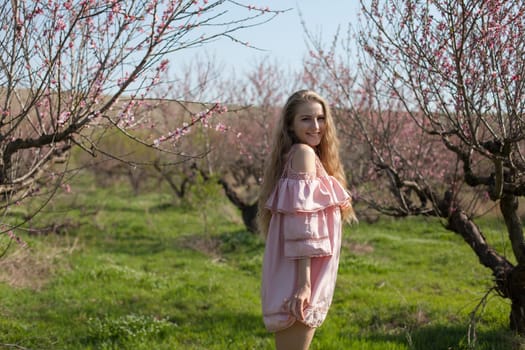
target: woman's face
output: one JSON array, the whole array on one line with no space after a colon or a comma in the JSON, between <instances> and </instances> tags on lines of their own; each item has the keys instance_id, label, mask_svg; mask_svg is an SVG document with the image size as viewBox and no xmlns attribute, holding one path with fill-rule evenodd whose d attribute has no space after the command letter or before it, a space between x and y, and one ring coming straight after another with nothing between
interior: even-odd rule
<instances>
[{"instance_id":1,"label":"woman's face","mask_svg":"<svg viewBox=\"0 0 525 350\"><path fill-rule=\"evenodd\" d=\"M298 140L302 143L307 144L312 147L317 147L320 143L325 131L325 117L322 105L318 102L304 102L298 106L297 111L294 117L291 128Z\"/></svg>"}]
</instances>

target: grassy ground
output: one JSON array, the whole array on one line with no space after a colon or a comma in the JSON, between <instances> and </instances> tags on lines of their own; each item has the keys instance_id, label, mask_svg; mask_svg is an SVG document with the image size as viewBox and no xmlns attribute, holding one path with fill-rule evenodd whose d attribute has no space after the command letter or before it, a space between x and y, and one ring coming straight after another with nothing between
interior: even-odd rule
<instances>
[{"instance_id":1,"label":"grassy ground","mask_svg":"<svg viewBox=\"0 0 525 350\"><path fill-rule=\"evenodd\" d=\"M259 302L260 270L264 245L261 239L244 231L236 210L213 193L194 204L174 207L169 192L157 191L135 197L125 186L102 190L96 188L85 182L73 187L73 193L61 195L31 227L40 227L66 221L69 226L58 235L32 236L20 233L29 245L29 249L11 249L9 255L0 261L0 348L60 349L272 349L273 339L263 328ZM326 321L316 334L311 349L518 349L517 340L507 330L509 303L493 294L488 294L487 302L480 304L491 285L489 271L482 267L461 238L444 230L437 221L418 219L398 221L383 219L377 223L346 227L338 281L333 305ZM503 245L499 225L496 221L486 221L483 226L485 234L502 249L510 249ZM13 212L13 221L22 213Z\"/></svg>"}]
</instances>

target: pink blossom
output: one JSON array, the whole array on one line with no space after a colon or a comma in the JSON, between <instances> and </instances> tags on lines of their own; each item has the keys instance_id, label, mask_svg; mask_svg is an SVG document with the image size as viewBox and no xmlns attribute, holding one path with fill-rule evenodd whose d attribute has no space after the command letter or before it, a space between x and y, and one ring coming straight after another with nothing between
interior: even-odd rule
<instances>
[{"instance_id":1,"label":"pink blossom","mask_svg":"<svg viewBox=\"0 0 525 350\"><path fill-rule=\"evenodd\" d=\"M216 125L215 130L220 132L224 132L228 130L227 126L225 126L222 122L221 124L220 122Z\"/></svg>"},{"instance_id":2,"label":"pink blossom","mask_svg":"<svg viewBox=\"0 0 525 350\"><path fill-rule=\"evenodd\" d=\"M163 59L165 60L162 60L158 68L156 69L159 71L166 71L167 67L168 67L169 61L168 59Z\"/></svg>"},{"instance_id":3,"label":"pink blossom","mask_svg":"<svg viewBox=\"0 0 525 350\"><path fill-rule=\"evenodd\" d=\"M60 115L58 120L58 124L60 125L64 125L69 119L71 115L72 114L68 111L63 111Z\"/></svg>"},{"instance_id":4,"label":"pink blossom","mask_svg":"<svg viewBox=\"0 0 525 350\"><path fill-rule=\"evenodd\" d=\"M121 10L121 5L119 1L115 1L112 7L112 11L114 14L118 14Z\"/></svg>"},{"instance_id":5,"label":"pink blossom","mask_svg":"<svg viewBox=\"0 0 525 350\"><path fill-rule=\"evenodd\" d=\"M56 24L55 31L55 32L64 30L66 28L66 24L65 23L63 20L64 19L59 19Z\"/></svg>"}]
</instances>

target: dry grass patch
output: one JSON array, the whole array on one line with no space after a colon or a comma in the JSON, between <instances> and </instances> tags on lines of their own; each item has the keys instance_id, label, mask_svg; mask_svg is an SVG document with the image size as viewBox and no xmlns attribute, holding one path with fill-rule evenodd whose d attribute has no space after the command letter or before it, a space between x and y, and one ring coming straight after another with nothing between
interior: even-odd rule
<instances>
[{"instance_id":1,"label":"dry grass patch","mask_svg":"<svg viewBox=\"0 0 525 350\"><path fill-rule=\"evenodd\" d=\"M40 290L54 275L58 269L58 267L63 268L62 264L65 260L65 256L71 255L78 247L78 239L75 239L71 244L65 245L42 245L37 248L33 248L29 246L21 247L12 247L8 253L0 259L0 282L5 283L16 288L27 288L35 290Z\"/></svg>"},{"instance_id":2,"label":"dry grass patch","mask_svg":"<svg viewBox=\"0 0 525 350\"><path fill-rule=\"evenodd\" d=\"M361 243L353 241L343 237L342 246L342 250L348 252L350 252L356 255L366 255L374 252L374 246L368 243Z\"/></svg>"},{"instance_id":3,"label":"dry grass patch","mask_svg":"<svg viewBox=\"0 0 525 350\"><path fill-rule=\"evenodd\" d=\"M207 236L189 235L187 236L183 236L178 239L178 246L184 249L188 249L199 252L214 259L220 258L221 256L220 248L221 242L219 238Z\"/></svg>"}]
</instances>

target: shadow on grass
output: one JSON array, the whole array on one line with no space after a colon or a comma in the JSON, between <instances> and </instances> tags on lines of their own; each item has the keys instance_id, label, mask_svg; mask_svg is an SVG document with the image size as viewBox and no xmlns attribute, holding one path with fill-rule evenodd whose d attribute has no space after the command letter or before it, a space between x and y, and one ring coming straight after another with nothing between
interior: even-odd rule
<instances>
[{"instance_id":1,"label":"shadow on grass","mask_svg":"<svg viewBox=\"0 0 525 350\"><path fill-rule=\"evenodd\" d=\"M260 348L266 348L270 349L273 344L273 338L272 334L266 331L262 319L260 315L243 312L237 313L225 311L221 313L214 313L210 315L203 313L170 319L171 321L178 325L177 337L180 342L189 345L197 346L204 349L214 346L222 345L223 349L252 349L255 344L259 344Z\"/></svg>"},{"instance_id":2,"label":"shadow on grass","mask_svg":"<svg viewBox=\"0 0 525 350\"><path fill-rule=\"evenodd\" d=\"M456 350L465 349L488 350L515 350L522 349L517 338L508 330L503 328L495 330L483 331L478 331L476 335L476 339L468 339L467 332L467 326L459 325L437 325L435 326L426 326L413 330L408 329L404 332L399 334L388 334L374 333L365 337L371 342L394 342L407 345L407 349L422 350Z\"/></svg>"},{"instance_id":3,"label":"shadow on grass","mask_svg":"<svg viewBox=\"0 0 525 350\"><path fill-rule=\"evenodd\" d=\"M253 348L253 343L258 343L261 348L271 349L273 344L273 335L266 331L259 315L244 313L233 313L223 312L210 315L202 314L174 318L170 320L179 326L178 336L181 342L185 344L206 348L219 342L226 349L242 349ZM367 344L375 349L382 344L397 343L401 347L406 346L406 349L413 350L514 350L523 349L516 338L507 329L502 329L478 332L476 341L467 342L466 327L460 325L456 326L442 326L428 326L396 335L388 334L374 333L361 337L363 344ZM346 334L347 341L342 340L340 344L344 350L344 344L350 343L355 334ZM316 342L322 343L322 330L317 336Z\"/></svg>"},{"instance_id":4,"label":"shadow on grass","mask_svg":"<svg viewBox=\"0 0 525 350\"><path fill-rule=\"evenodd\" d=\"M71 211L75 211L86 214L91 215L101 212L118 213L135 213L140 215L144 215L144 213L161 213L175 210L181 214L186 214L194 212L199 209L185 203L176 203L172 201L163 201L152 204L148 203L143 205L137 205L136 201L138 197L134 195L123 195L113 194L110 196L119 196L121 200L117 201L100 199L100 200L85 202L87 201L75 201L68 203L61 210L66 212Z\"/></svg>"},{"instance_id":5,"label":"shadow on grass","mask_svg":"<svg viewBox=\"0 0 525 350\"><path fill-rule=\"evenodd\" d=\"M135 255L148 255L161 253L165 251L179 251L184 250L198 253L215 258L223 255L252 253L264 249L264 243L261 238L256 235L245 230L238 230L214 235L205 235L201 233L191 234L187 234L176 237L163 237L135 232L129 232L126 234L111 234L107 233L102 237L96 237L96 243L97 248L106 252L111 253Z\"/></svg>"},{"instance_id":6,"label":"shadow on grass","mask_svg":"<svg viewBox=\"0 0 525 350\"><path fill-rule=\"evenodd\" d=\"M188 213L192 213L199 209L187 203L163 202L164 203L159 203L154 205L150 207L148 211L151 213L156 213L168 211L176 209L179 213L183 214Z\"/></svg>"},{"instance_id":7,"label":"shadow on grass","mask_svg":"<svg viewBox=\"0 0 525 350\"><path fill-rule=\"evenodd\" d=\"M106 234L102 237L97 237L96 240L95 245L98 249L107 253L118 254L124 254L136 256L143 256L160 253L166 250L171 246L175 244L173 239L160 238L153 235L135 234L122 235L116 234Z\"/></svg>"}]
</instances>

